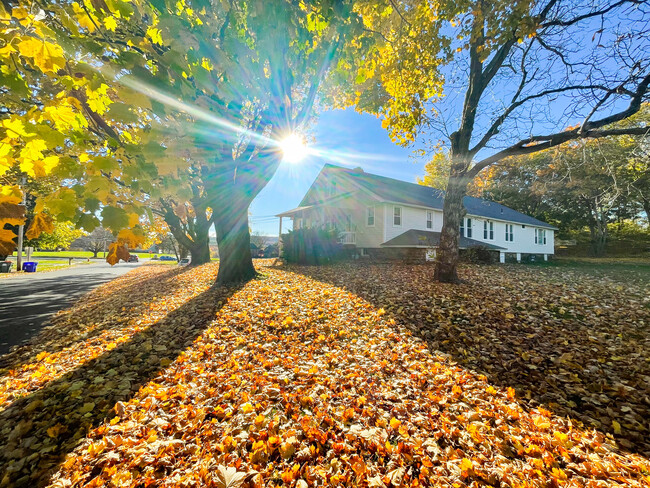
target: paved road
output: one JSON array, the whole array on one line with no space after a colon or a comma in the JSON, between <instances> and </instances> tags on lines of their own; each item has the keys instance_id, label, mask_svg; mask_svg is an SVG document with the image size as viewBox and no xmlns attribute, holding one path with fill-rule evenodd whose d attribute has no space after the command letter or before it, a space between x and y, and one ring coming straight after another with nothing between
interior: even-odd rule
<instances>
[{"instance_id":1,"label":"paved road","mask_svg":"<svg viewBox=\"0 0 650 488\"><path fill-rule=\"evenodd\" d=\"M109 281L139 266L141 263L121 263L112 267L103 261L50 272L25 274L8 278L0 279L0 356L8 352L11 346L23 343L38 333L50 316L60 310L68 307L79 297L101 284Z\"/></svg>"}]
</instances>

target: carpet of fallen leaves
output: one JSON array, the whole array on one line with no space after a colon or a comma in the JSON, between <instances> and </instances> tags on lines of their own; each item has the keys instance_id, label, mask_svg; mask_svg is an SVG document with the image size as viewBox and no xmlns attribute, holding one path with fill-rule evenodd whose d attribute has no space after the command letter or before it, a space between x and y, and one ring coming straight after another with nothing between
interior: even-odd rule
<instances>
[{"instance_id":1,"label":"carpet of fallen leaves","mask_svg":"<svg viewBox=\"0 0 650 488\"><path fill-rule=\"evenodd\" d=\"M650 486L650 465L642 436L647 432L647 397L648 308L637 288L608 289L606 285L580 284L559 273L518 268L468 268L462 272L476 283L457 286L431 284L431 267L346 265L322 268L260 268L264 276L236 289L212 288L218 265L210 264L197 268L142 267L90 293L73 308L60 314L35 342L4 357L0 375L0 486L220 487L306 486L505 486ZM601 356L599 407L589 414L591 358ZM617 447L614 438L605 435L604 413L617 423L612 426L638 453ZM601 422L598 430L580 424L583 413ZM550 378L566 370L571 381ZM509 346L478 345L490 340ZM633 430L642 437L623 436ZM636 356L613 359L623 353Z\"/></svg>"}]
</instances>

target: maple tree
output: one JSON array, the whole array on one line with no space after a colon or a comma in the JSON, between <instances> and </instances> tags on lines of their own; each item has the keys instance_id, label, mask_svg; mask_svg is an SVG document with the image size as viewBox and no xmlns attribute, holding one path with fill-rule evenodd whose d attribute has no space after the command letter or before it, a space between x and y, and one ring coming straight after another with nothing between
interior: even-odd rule
<instances>
[{"instance_id":1,"label":"maple tree","mask_svg":"<svg viewBox=\"0 0 650 488\"><path fill-rule=\"evenodd\" d=\"M13 486L175 486L311 486L322 485L392 487L419 486L646 486L650 480L647 437L647 337L638 324L649 321L646 294L647 280L606 275L595 281L575 269L528 269L501 266L499 275L474 266L460 268L466 284L452 287L432 281L432 266L346 264L332 267L267 267L258 262L264 277L239 287L212 287L219 269L216 263L190 269L144 266L101 287L58 316L33 342L6 355L0 375L0 436L3 483ZM478 324L468 335L467 322Z\"/></svg>"},{"instance_id":2,"label":"maple tree","mask_svg":"<svg viewBox=\"0 0 650 488\"><path fill-rule=\"evenodd\" d=\"M335 64L336 55L348 29L355 26L346 2L268 3L184 2L99 2L45 3L37 16L28 3L2 7L3 37L3 93L11 103L2 124L12 124L5 131L1 169L17 166L31 177L53 174L67 183L54 193L38 200L37 211L47 209L53 216L72 221L89 231L100 223L118 235L109 257L112 261L126 242L141 234L136 228L150 209L173 199L179 206L191 202L199 236L184 235L193 243L200 242L204 251L204 220L214 219L221 250L221 283L249 278L255 273L249 253L247 211L249 204L275 173L279 160L277 140L301 128L310 115L322 80ZM198 202L184 176L190 168L198 168L204 188ZM121 238L120 230L134 231ZM175 218L170 215L170 227L173 231ZM176 238L185 239L179 230Z\"/></svg>"},{"instance_id":3,"label":"maple tree","mask_svg":"<svg viewBox=\"0 0 650 488\"><path fill-rule=\"evenodd\" d=\"M41 233L36 239L27 243L27 244L40 250L48 250L67 249L71 243L85 234L84 231L75 228L74 224L70 222L61 222L55 221L53 224L53 230L50 232Z\"/></svg>"},{"instance_id":4,"label":"maple tree","mask_svg":"<svg viewBox=\"0 0 650 488\"><path fill-rule=\"evenodd\" d=\"M438 281L457 282L459 226L464 211L462 201L468 185L481 171L510 156L529 154L578 139L627 134L644 135L648 127L640 125L613 128L612 124L636 114L648 96L650 81L647 35L648 4L634 0L579 2L556 0L534 1L438 1L428 2L387 0L376 2L359 2L355 7L362 16L367 35L375 36L378 45L351 62L349 82L354 86L341 98L359 109L380 115L392 138L400 144L409 145L422 133L441 139L452 159L446 191L442 232L436 265Z\"/></svg>"}]
</instances>

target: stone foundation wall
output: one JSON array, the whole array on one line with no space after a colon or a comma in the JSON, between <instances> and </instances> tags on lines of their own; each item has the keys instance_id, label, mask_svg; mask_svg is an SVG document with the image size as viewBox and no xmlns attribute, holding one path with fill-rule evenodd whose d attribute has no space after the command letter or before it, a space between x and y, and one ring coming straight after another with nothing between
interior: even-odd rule
<instances>
[{"instance_id":1,"label":"stone foundation wall","mask_svg":"<svg viewBox=\"0 0 650 488\"><path fill-rule=\"evenodd\" d=\"M371 260L378 262L393 262L397 261L412 264L419 264L426 263L426 249L414 248L374 248L366 250Z\"/></svg>"}]
</instances>

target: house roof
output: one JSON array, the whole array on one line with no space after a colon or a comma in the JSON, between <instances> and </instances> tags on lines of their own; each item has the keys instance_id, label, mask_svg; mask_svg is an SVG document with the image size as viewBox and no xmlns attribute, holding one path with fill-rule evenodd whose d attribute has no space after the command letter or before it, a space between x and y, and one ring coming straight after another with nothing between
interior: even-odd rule
<instances>
[{"instance_id":1,"label":"house roof","mask_svg":"<svg viewBox=\"0 0 650 488\"><path fill-rule=\"evenodd\" d=\"M330 164L326 164L321 172L330 171L335 171L340 174L345 174L361 187L379 197L384 201L431 208L443 210L445 191L417 184L364 172L361 168L350 169ZM467 214L490 219L501 220L551 229L558 229L549 224L498 203L478 198L466 196L463 201Z\"/></svg>"},{"instance_id":2,"label":"house roof","mask_svg":"<svg viewBox=\"0 0 650 488\"><path fill-rule=\"evenodd\" d=\"M381 244L382 247L417 247L424 248L439 247L441 232L425 231L411 229L386 242ZM503 250L504 248L495 245L460 236L459 249L466 249L478 247L483 247L492 250Z\"/></svg>"}]
</instances>

